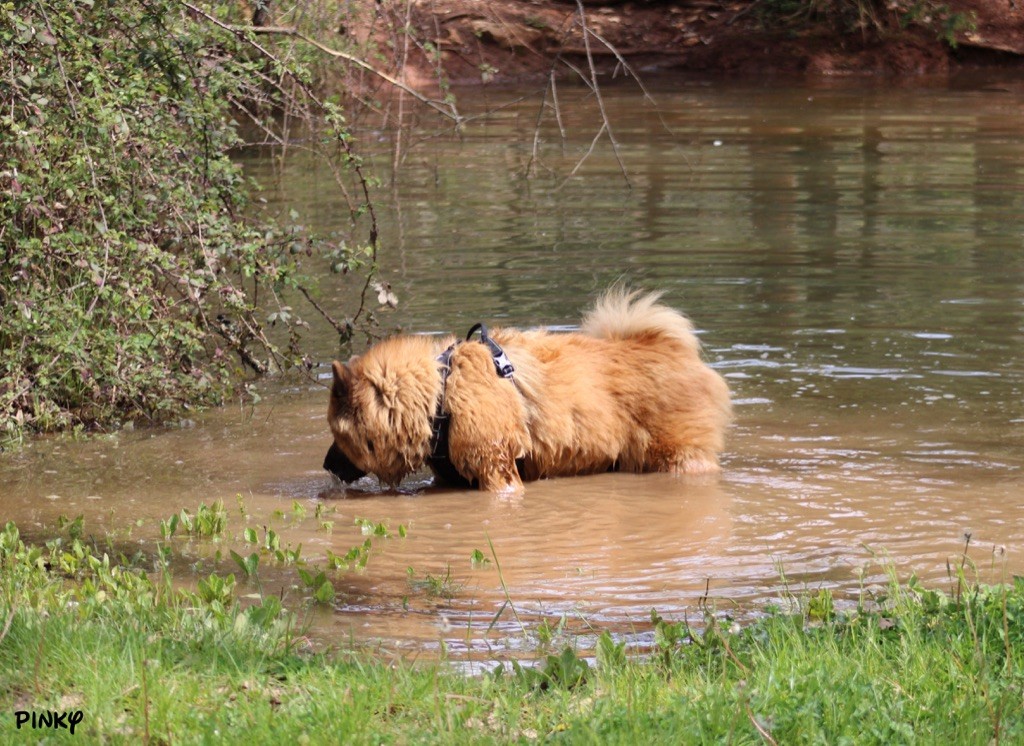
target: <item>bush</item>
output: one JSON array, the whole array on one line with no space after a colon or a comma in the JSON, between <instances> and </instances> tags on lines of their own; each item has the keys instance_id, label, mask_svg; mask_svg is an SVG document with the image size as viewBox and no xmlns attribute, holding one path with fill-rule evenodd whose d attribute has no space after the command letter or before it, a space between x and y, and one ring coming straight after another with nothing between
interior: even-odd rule
<instances>
[{"instance_id":1,"label":"bush","mask_svg":"<svg viewBox=\"0 0 1024 746\"><path fill-rule=\"evenodd\" d=\"M308 250L297 231L248 217L248 184L227 153L240 142L230 111L235 107L271 113L266 71L273 59L252 54L244 39L170 1L43 0L31 3L0 2L0 47L5 50L0 90L0 234L0 442L19 438L26 431L115 427L126 421L166 422L194 406L219 402L238 385L244 370L259 372L291 366L300 360L295 329L299 321L278 294L297 283L295 257ZM284 350L271 344L258 321L258 307L293 330Z\"/></svg>"},{"instance_id":2,"label":"bush","mask_svg":"<svg viewBox=\"0 0 1024 746\"><path fill-rule=\"evenodd\" d=\"M814 0L810 2L803 0L766 0L757 5L756 14L767 28L796 30L821 25L842 33L881 34L915 26L927 29L955 49L958 35L975 27L974 15L956 12L939 0Z\"/></svg>"}]
</instances>

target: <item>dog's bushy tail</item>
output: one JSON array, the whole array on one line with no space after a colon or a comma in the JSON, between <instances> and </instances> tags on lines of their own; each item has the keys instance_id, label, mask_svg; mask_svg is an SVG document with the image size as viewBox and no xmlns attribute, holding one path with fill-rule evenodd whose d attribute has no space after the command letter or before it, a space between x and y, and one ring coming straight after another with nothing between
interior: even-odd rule
<instances>
[{"instance_id":1,"label":"dog's bushy tail","mask_svg":"<svg viewBox=\"0 0 1024 746\"><path fill-rule=\"evenodd\" d=\"M599 298L593 309L584 316L581 325L581 331L589 336L608 339L625 339L648 334L662 335L678 341L690 352L699 355L700 345L690 320L680 312L660 303L661 292L644 293L615 286Z\"/></svg>"}]
</instances>

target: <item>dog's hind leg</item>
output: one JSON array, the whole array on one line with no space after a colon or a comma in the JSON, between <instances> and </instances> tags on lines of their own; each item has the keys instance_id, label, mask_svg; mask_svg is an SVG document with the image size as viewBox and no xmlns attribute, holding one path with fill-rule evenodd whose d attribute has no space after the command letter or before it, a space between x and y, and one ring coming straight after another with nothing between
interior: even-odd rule
<instances>
[{"instance_id":1,"label":"dog's hind leg","mask_svg":"<svg viewBox=\"0 0 1024 746\"><path fill-rule=\"evenodd\" d=\"M719 473L720 469L718 454L720 447L719 439L713 435L709 438L696 437L696 433L676 433L674 437L664 434L655 434L648 444L640 471L661 472L698 475Z\"/></svg>"},{"instance_id":2,"label":"dog's hind leg","mask_svg":"<svg viewBox=\"0 0 1024 746\"><path fill-rule=\"evenodd\" d=\"M704 474L714 474L720 472L720 466L716 454L698 449L687 449L677 454L670 471L679 474L699 475Z\"/></svg>"}]
</instances>

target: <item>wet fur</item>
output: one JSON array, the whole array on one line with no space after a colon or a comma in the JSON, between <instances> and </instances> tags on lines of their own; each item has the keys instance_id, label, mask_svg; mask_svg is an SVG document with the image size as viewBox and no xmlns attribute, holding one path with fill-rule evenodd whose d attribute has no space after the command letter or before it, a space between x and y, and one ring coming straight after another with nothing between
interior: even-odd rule
<instances>
[{"instance_id":1,"label":"wet fur","mask_svg":"<svg viewBox=\"0 0 1024 746\"><path fill-rule=\"evenodd\" d=\"M702 361L700 347L689 319L658 301L658 294L643 295L615 289L605 294L583 320L579 333L566 334L498 328L491 335L516 367L513 381L497 376L487 347L477 342L460 343L453 352L444 400L445 409L450 415L449 456L457 472L484 491L521 489L522 480L619 470L639 472L658 471L698 474L717 471L731 412L728 388L721 376ZM325 467L339 474L373 473L392 486L425 464L430 451L431 423L442 389L436 357L454 340L402 335L382 342L345 365L335 362L328 417L335 444L327 458L340 468Z\"/></svg>"}]
</instances>

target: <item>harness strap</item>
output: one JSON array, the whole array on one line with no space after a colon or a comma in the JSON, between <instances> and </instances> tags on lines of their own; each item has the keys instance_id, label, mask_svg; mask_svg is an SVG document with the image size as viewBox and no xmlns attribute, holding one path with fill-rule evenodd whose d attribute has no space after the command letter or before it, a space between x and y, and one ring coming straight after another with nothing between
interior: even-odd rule
<instances>
[{"instance_id":1,"label":"harness strap","mask_svg":"<svg viewBox=\"0 0 1024 746\"><path fill-rule=\"evenodd\" d=\"M441 395L438 400L437 407L431 422L430 459L437 466L441 464L450 466L448 455L448 438L450 423L450 415L444 411L447 382L451 369L450 361L456 347L463 342L459 341L450 346L436 358L440 366L441 384ZM514 367L504 351L489 335L486 326L482 323L476 323L467 333L466 342L470 341L474 333L480 331L480 341L488 347L498 376L505 379L513 379Z\"/></svg>"},{"instance_id":2,"label":"harness strap","mask_svg":"<svg viewBox=\"0 0 1024 746\"><path fill-rule=\"evenodd\" d=\"M446 396L447 379L451 371L450 360L455 348L458 343L450 346L440 355L436 359L440 365L441 385L441 395L438 400L436 410L431 422L430 460L447 459L448 447L448 436L450 421L450 415L444 412L444 404Z\"/></svg>"}]
</instances>

